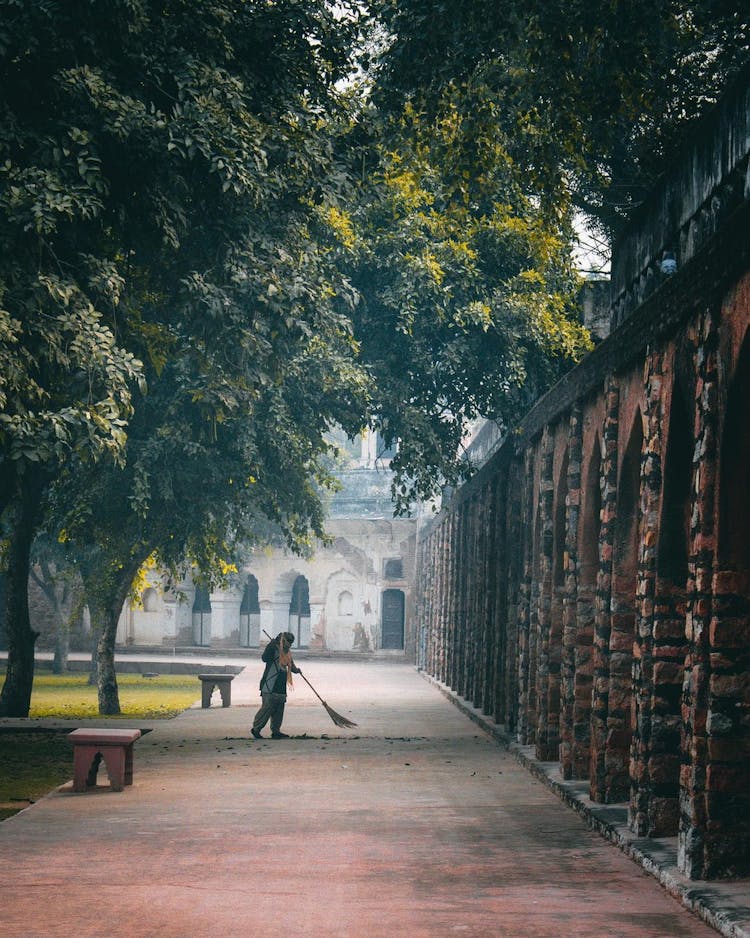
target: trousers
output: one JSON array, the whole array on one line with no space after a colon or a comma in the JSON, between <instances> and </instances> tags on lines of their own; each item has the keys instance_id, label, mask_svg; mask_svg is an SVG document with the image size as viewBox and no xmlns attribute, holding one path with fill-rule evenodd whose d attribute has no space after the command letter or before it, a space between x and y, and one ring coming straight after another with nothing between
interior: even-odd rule
<instances>
[{"instance_id":1,"label":"trousers","mask_svg":"<svg viewBox=\"0 0 750 938\"><path fill-rule=\"evenodd\" d=\"M255 715L253 722L253 729L261 731L270 718L271 724L271 732L275 733L280 731L283 718L286 700L286 694L268 693L261 693L262 705Z\"/></svg>"}]
</instances>

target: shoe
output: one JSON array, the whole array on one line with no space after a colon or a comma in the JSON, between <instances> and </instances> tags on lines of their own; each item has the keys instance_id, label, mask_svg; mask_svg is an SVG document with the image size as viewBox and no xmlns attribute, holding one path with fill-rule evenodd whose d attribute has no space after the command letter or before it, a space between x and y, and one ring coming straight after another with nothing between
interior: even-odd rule
<instances>
[{"instance_id":1,"label":"shoe","mask_svg":"<svg viewBox=\"0 0 750 938\"><path fill-rule=\"evenodd\" d=\"M274 732L276 733L272 733L272 738L275 739L281 739L290 738L289 735L281 732Z\"/></svg>"},{"instance_id":2,"label":"shoe","mask_svg":"<svg viewBox=\"0 0 750 938\"><path fill-rule=\"evenodd\" d=\"M253 727L252 729L251 727L251 732L252 736L256 739L261 739L263 738L261 732L257 730Z\"/></svg>"}]
</instances>

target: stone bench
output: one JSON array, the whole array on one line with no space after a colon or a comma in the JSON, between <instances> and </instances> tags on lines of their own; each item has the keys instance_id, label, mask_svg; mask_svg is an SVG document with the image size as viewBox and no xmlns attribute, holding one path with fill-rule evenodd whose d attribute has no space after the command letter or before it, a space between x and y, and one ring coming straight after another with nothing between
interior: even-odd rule
<instances>
[{"instance_id":1,"label":"stone bench","mask_svg":"<svg viewBox=\"0 0 750 938\"><path fill-rule=\"evenodd\" d=\"M235 675L224 673L219 674L199 674L198 676L202 684L202 708L209 708L211 704L211 698L214 688L218 688L222 702L222 707L229 707L231 704L231 683Z\"/></svg>"},{"instance_id":2,"label":"stone bench","mask_svg":"<svg viewBox=\"0 0 750 938\"><path fill-rule=\"evenodd\" d=\"M67 738L73 747L74 763L74 773L73 788L74 792L84 792L95 785L101 760L105 762L112 791L122 791L125 785L131 785L133 778L133 744L141 735L140 729L109 729L81 728L69 733Z\"/></svg>"}]
</instances>

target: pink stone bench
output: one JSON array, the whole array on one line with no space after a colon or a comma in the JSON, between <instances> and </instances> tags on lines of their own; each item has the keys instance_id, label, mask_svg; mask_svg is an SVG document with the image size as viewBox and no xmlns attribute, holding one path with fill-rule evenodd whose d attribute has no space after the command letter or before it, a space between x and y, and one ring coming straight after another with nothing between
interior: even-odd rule
<instances>
[{"instance_id":1,"label":"pink stone bench","mask_svg":"<svg viewBox=\"0 0 750 938\"><path fill-rule=\"evenodd\" d=\"M216 674L199 674L198 676L202 684L202 708L209 708L211 704L211 697L215 686L219 690L222 702L222 707L229 707L231 704L231 683L235 675L224 673L218 673Z\"/></svg>"},{"instance_id":2,"label":"pink stone bench","mask_svg":"<svg viewBox=\"0 0 750 938\"><path fill-rule=\"evenodd\" d=\"M131 785L133 778L133 744L141 735L140 729L109 729L81 728L69 733L67 738L73 747L74 763L73 791L84 792L95 785L98 771L101 761L105 762L112 791L122 791L125 785Z\"/></svg>"}]
</instances>

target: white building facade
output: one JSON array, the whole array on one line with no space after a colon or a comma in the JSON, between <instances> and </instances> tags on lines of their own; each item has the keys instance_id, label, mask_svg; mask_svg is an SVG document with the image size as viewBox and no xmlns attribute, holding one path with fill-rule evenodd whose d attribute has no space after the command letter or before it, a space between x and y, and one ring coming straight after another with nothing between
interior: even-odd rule
<instances>
[{"instance_id":1,"label":"white building facade","mask_svg":"<svg viewBox=\"0 0 750 938\"><path fill-rule=\"evenodd\" d=\"M311 558L302 558L282 549L262 548L252 552L248 561L241 565L226 588L207 593L188 580L168 590L156 572L136 605L125 604L118 627L117 641L120 648L168 648L257 649L282 629L295 633L297 647L322 652L370 655L374 654L415 656L412 613L417 518L394 518L390 494L391 475L388 454L378 451L377 436L369 434L354 443L337 440L347 458L339 474L342 489L332 498L326 530L331 539L330 545L319 545Z\"/></svg>"}]
</instances>

